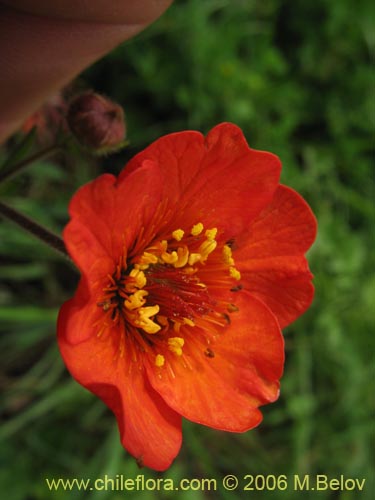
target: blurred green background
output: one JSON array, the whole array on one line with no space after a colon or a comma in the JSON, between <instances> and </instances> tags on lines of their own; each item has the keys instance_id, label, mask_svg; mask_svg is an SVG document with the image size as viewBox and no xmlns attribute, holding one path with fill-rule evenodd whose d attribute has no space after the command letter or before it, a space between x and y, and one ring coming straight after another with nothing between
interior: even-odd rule
<instances>
[{"instance_id":1,"label":"blurred green background","mask_svg":"<svg viewBox=\"0 0 375 500\"><path fill-rule=\"evenodd\" d=\"M101 402L74 382L65 370L55 342L55 320L60 304L73 294L78 275L60 256L6 221L0 221L0 351L1 421L0 434L0 491L7 500L156 498L202 499L267 498L371 499L374 489L374 306L374 165L372 156L375 108L373 91L374 75L370 63L374 55L375 34L371 1L288 0L178 0L156 24L90 68L81 78L81 84L101 91L122 103L126 112L130 145L124 152L99 160L72 153L34 164L27 172L0 187L0 197L59 233L67 220L67 201L79 186L103 171L117 172L131 156L162 134L183 129L198 129L205 133L218 122L231 121L242 127L251 147L275 152L283 161L282 181L299 191L311 205L319 221L319 236L308 257L315 277L316 295L312 308L285 331L286 363L279 401L263 408L264 420L259 428L244 434L227 434L185 422L183 448L172 467L163 474L138 469L133 459L120 447L115 420ZM245 474L327 475L333 477L367 478L363 493L332 491L294 493L290 486L287 491L226 491L220 486L213 492L49 492L43 478L92 478L120 474L134 479L140 472L147 477L190 478L218 478L235 473L243 486ZM0 153L3 161L16 144L17 137Z\"/></svg>"}]
</instances>

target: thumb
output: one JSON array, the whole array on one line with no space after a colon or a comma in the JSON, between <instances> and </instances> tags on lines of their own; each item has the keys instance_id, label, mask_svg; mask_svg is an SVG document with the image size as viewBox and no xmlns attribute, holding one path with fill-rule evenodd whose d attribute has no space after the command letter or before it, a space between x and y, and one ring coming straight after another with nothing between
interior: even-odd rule
<instances>
[{"instance_id":1,"label":"thumb","mask_svg":"<svg viewBox=\"0 0 375 500\"><path fill-rule=\"evenodd\" d=\"M48 96L54 93L70 81L85 68L114 48L123 41L132 37L156 19L170 4L172 0L140 0L136 2L129 0L57 0L53 2L41 0L9 0L0 2L0 65L1 69L0 86L0 143L19 127L23 120L40 106Z\"/></svg>"}]
</instances>

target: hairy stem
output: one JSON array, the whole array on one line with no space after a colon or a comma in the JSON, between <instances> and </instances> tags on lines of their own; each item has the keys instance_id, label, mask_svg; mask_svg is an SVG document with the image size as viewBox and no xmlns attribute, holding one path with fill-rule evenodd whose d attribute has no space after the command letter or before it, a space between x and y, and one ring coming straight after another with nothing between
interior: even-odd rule
<instances>
[{"instance_id":1,"label":"hairy stem","mask_svg":"<svg viewBox=\"0 0 375 500\"><path fill-rule=\"evenodd\" d=\"M40 225L28 217L24 215L0 201L0 215L10 220L42 241L57 251L65 257L69 258L64 242L60 237L46 228Z\"/></svg>"},{"instance_id":2,"label":"hairy stem","mask_svg":"<svg viewBox=\"0 0 375 500\"><path fill-rule=\"evenodd\" d=\"M56 153L61 149L61 145L54 145L40 151L25 159L8 169L6 169L0 173L0 183L5 181L16 175L30 165L36 161L44 159Z\"/></svg>"}]
</instances>

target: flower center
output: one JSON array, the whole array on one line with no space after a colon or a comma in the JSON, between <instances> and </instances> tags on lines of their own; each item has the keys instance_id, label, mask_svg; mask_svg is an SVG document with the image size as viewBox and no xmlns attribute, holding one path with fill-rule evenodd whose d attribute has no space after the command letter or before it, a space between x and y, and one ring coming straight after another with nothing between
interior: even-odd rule
<instances>
[{"instance_id":1,"label":"flower center","mask_svg":"<svg viewBox=\"0 0 375 500\"><path fill-rule=\"evenodd\" d=\"M103 324L98 336L108 327L121 325L125 336L131 335L143 352L154 348L156 367L162 367L165 362L165 351L182 357L185 340L183 333L185 328L198 326L207 330L212 326L226 326L230 321L228 313L238 310L234 304L221 303L213 292L223 288L227 290L233 286L233 280L239 280L241 276L235 267L231 249L228 244L218 245L216 228L204 230L203 223L197 223L187 234L181 229L174 230L167 239L159 240L147 247L142 254L131 258L126 263L121 258L114 274L108 276L109 284L103 289L104 295L98 303L105 313ZM213 352L208 348L208 357L213 357ZM122 342L120 350L124 347Z\"/></svg>"}]
</instances>

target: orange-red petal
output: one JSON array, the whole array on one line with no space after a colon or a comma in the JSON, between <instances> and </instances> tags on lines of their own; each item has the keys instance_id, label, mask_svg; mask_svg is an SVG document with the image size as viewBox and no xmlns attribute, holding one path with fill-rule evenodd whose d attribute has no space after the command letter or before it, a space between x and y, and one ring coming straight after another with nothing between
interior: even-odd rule
<instances>
[{"instance_id":1,"label":"orange-red petal","mask_svg":"<svg viewBox=\"0 0 375 500\"><path fill-rule=\"evenodd\" d=\"M132 245L143 228L151 226L153 218L161 201L161 180L159 168L156 164L149 161L144 163L129 176L126 183L120 183L114 175L105 174L80 188L72 199L69 208L71 219L64 231L64 240L71 256L80 269L92 281L113 272L113 265L118 263L120 257Z\"/></svg>"},{"instance_id":2,"label":"orange-red petal","mask_svg":"<svg viewBox=\"0 0 375 500\"><path fill-rule=\"evenodd\" d=\"M239 311L231 315L231 323L215 341L207 344L204 330L194 327L187 333L187 326L184 333L185 341L181 358L171 353L166 359L165 365L160 368L155 367L152 358L147 365L147 372L152 385L160 394L169 406L190 420L218 429L235 432L243 432L259 424L262 418L258 406L276 400L279 393L279 379L282 375L284 355L282 335L277 321L268 308L245 292L236 295L236 301Z\"/></svg>"},{"instance_id":3,"label":"orange-red petal","mask_svg":"<svg viewBox=\"0 0 375 500\"><path fill-rule=\"evenodd\" d=\"M233 253L237 267L241 273L242 281L247 289L256 297L263 301L277 317L282 328L292 322L308 308L313 298L314 289L311 283L312 275L309 270L308 264L303 254L309 249L316 236L316 220L309 207L302 197L290 188L283 186L279 186L272 201L250 226L248 233L235 242Z\"/></svg>"},{"instance_id":4,"label":"orange-red petal","mask_svg":"<svg viewBox=\"0 0 375 500\"><path fill-rule=\"evenodd\" d=\"M236 235L246 228L249 222L256 217L270 201L277 187L281 168L279 159L271 153L253 150L249 147L241 130L233 124L223 123L213 128L208 134L206 138L198 132L190 131L171 134L160 138L131 160L127 167L120 175L120 182L127 181L130 174L142 165L144 161L151 160L159 164L163 180L163 196L169 200L174 228L185 227L201 222L207 227L215 227L220 223L222 234L226 237Z\"/></svg>"},{"instance_id":5,"label":"orange-red petal","mask_svg":"<svg viewBox=\"0 0 375 500\"><path fill-rule=\"evenodd\" d=\"M72 311L76 307L75 300L73 299L64 304L60 312L58 322L58 342L63 359L72 376L82 385L101 398L113 412L117 419L123 445L140 463L156 470L164 470L168 468L180 449L182 437L181 432L181 417L169 407L150 385L145 374L143 365L131 360L127 350L122 357L119 352L119 338L120 332L117 330L107 331L104 338L93 335L83 342L72 344L67 340L67 333L76 328L80 328L80 324L76 322L77 314L72 315ZM83 307L81 314L87 313Z\"/></svg>"}]
</instances>

